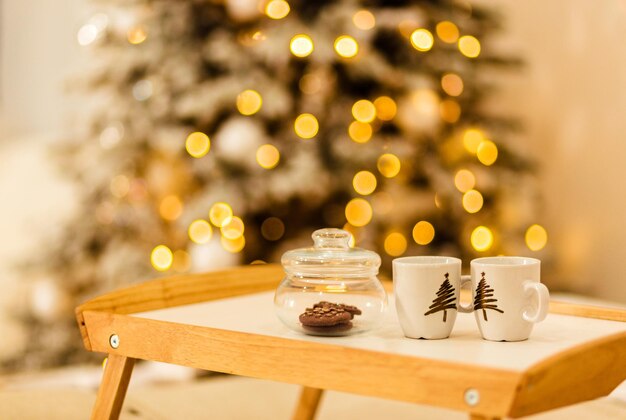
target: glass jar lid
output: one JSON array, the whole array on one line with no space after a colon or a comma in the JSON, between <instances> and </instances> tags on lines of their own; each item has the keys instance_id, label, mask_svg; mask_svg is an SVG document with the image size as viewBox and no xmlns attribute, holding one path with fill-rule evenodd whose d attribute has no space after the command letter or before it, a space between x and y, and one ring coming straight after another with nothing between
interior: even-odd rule
<instances>
[{"instance_id":1,"label":"glass jar lid","mask_svg":"<svg viewBox=\"0 0 626 420\"><path fill-rule=\"evenodd\" d=\"M312 235L315 247L297 249L286 252L281 258L281 262L287 274L302 277L311 277L315 278L334 277L353 278L377 275L381 262L379 255L372 251L359 248L351 248L349 244L351 236L349 232L340 229L328 228L315 231Z\"/></svg>"}]
</instances>

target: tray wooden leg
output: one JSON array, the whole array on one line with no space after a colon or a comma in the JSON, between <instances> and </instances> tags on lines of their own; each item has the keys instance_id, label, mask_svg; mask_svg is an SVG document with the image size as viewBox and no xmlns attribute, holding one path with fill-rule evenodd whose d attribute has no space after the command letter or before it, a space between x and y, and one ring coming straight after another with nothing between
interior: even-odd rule
<instances>
[{"instance_id":1,"label":"tray wooden leg","mask_svg":"<svg viewBox=\"0 0 626 420\"><path fill-rule=\"evenodd\" d=\"M292 418L294 420L313 420L315 416L319 403L323 393L323 389L312 388L304 386L302 389L296 410Z\"/></svg>"},{"instance_id":2,"label":"tray wooden leg","mask_svg":"<svg viewBox=\"0 0 626 420\"><path fill-rule=\"evenodd\" d=\"M92 411L91 420L117 420L119 416L124 400L134 365L135 359L114 354L109 354L101 383L98 392L95 404Z\"/></svg>"}]
</instances>

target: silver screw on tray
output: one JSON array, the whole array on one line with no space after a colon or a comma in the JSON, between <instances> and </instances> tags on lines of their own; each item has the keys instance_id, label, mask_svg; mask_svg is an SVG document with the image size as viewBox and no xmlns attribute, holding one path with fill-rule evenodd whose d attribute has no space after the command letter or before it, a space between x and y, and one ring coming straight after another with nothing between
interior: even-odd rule
<instances>
[{"instance_id":1,"label":"silver screw on tray","mask_svg":"<svg viewBox=\"0 0 626 420\"><path fill-rule=\"evenodd\" d=\"M119 336L116 334L112 334L109 338L109 343L112 348L116 349L119 347L120 341Z\"/></svg>"}]
</instances>

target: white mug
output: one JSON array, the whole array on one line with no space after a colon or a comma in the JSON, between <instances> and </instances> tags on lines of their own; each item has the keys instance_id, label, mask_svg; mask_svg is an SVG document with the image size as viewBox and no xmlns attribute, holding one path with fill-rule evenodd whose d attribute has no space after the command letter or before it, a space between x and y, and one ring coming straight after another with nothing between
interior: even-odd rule
<instances>
[{"instance_id":1,"label":"white mug","mask_svg":"<svg viewBox=\"0 0 626 420\"><path fill-rule=\"evenodd\" d=\"M473 307L476 320L481 334L484 339L494 341L520 341L528 339L534 324L545 319L549 306L549 293L547 287L540 282L540 260L532 258L520 257L488 257L471 260L471 275L473 294Z\"/></svg>"},{"instance_id":2,"label":"white mug","mask_svg":"<svg viewBox=\"0 0 626 420\"><path fill-rule=\"evenodd\" d=\"M472 306L464 307L459 304L460 287L471 280L468 275L461 277L461 260L453 257L439 256L413 256L394 259L392 263L395 301L398 318L405 336L411 338L440 339L449 337L456 319L457 312L472 312Z\"/></svg>"}]
</instances>

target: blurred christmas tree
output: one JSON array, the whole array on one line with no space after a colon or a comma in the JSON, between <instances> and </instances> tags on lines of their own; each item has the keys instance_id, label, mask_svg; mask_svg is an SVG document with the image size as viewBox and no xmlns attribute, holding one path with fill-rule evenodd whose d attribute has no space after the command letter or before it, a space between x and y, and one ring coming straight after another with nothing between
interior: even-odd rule
<instances>
[{"instance_id":1,"label":"blurred christmas tree","mask_svg":"<svg viewBox=\"0 0 626 420\"><path fill-rule=\"evenodd\" d=\"M62 311L28 311L27 318L34 327L30 363L54 364L84 357L70 308L91 295L160 273L182 273L256 261L276 261L285 249L309 244L311 231L325 226L343 227L353 233L357 245L380 252L387 268L392 257L407 254L449 254L467 257L482 253L519 253L533 212L525 174L529 164L513 138L510 121L490 112L485 103L492 88L493 69L518 65L516 61L490 53L488 38L498 26L494 14L459 1L400 1L199 0L118 2L110 0L78 31L78 42L90 52L90 66L73 85L85 94L81 131L62 153L63 169L75 179L80 191L80 213L67 226L51 253L43 256L45 268L67 308ZM543 228L534 225L529 244L541 249Z\"/></svg>"}]
</instances>

